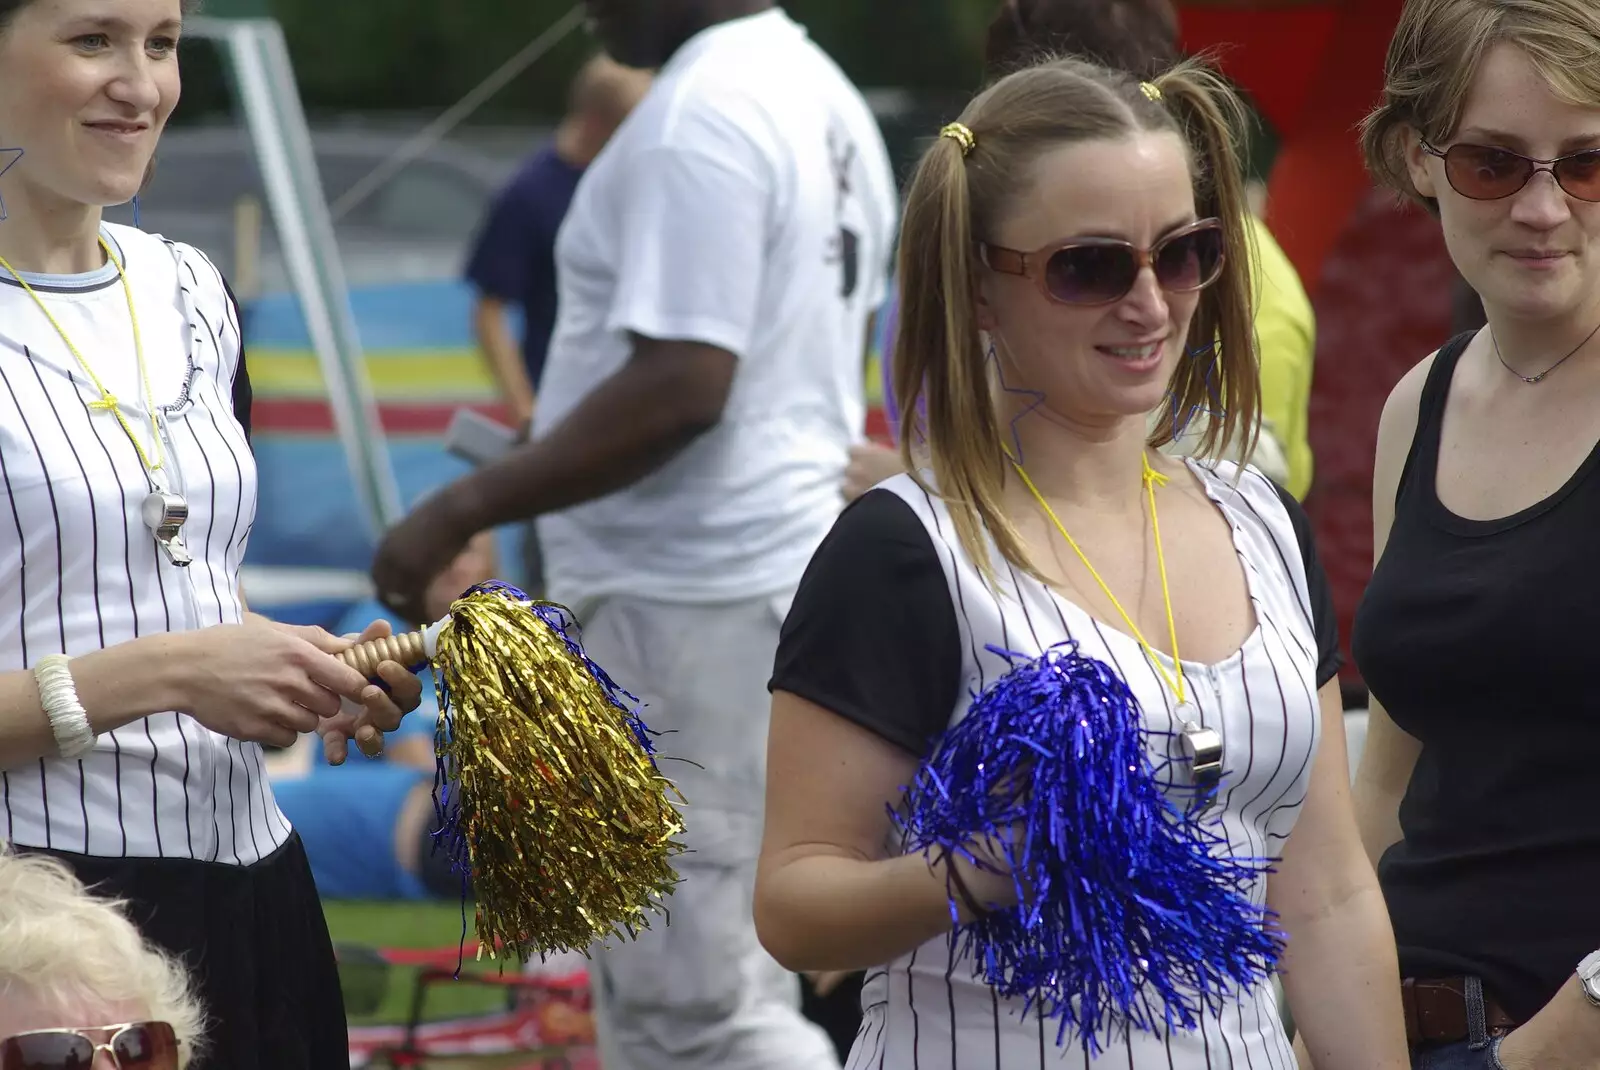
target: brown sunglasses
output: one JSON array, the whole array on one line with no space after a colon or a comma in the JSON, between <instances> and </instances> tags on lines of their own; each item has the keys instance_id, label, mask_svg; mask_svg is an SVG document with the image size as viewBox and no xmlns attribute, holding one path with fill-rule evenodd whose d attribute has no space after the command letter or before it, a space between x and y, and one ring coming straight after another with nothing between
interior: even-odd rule
<instances>
[{"instance_id":1,"label":"brown sunglasses","mask_svg":"<svg viewBox=\"0 0 1600 1070\"><path fill-rule=\"evenodd\" d=\"M115 1026L31 1031L0 1040L0 1070L90 1070L99 1052L109 1053L118 1070L179 1070L178 1045L172 1026L164 1022L142 1022ZM112 1034L108 1042L97 1042L88 1032Z\"/></svg>"},{"instance_id":2,"label":"brown sunglasses","mask_svg":"<svg viewBox=\"0 0 1600 1070\"><path fill-rule=\"evenodd\" d=\"M1536 159L1502 148L1464 143L1458 143L1442 151L1424 140L1421 144L1423 151L1442 160L1448 184L1460 195L1475 200L1499 200L1516 194L1539 172L1549 172L1563 191L1576 199L1600 203L1600 149L1588 149L1550 160Z\"/></svg>"},{"instance_id":3,"label":"brown sunglasses","mask_svg":"<svg viewBox=\"0 0 1600 1070\"><path fill-rule=\"evenodd\" d=\"M1070 305L1105 305L1121 300L1133 289L1141 272L1149 266L1162 290L1172 293L1191 293L1211 285L1220 277L1225 260L1224 233L1220 219L1204 218L1165 235L1149 249L1141 249L1124 240L1098 237L1078 238L1025 253L981 241L977 243L980 259L992 271L1032 279L1050 301Z\"/></svg>"}]
</instances>

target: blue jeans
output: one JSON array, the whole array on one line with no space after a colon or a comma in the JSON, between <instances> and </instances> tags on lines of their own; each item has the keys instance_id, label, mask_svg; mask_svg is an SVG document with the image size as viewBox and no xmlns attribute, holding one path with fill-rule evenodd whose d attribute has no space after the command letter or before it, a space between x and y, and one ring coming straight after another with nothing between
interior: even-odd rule
<instances>
[{"instance_id":1,"label":"blue jeans","mask_svg":"<svg viewBox=\"0 0 1600 1070\"><path fill-rule=\"evenodd\" d=\"M1486 1047L1474 1051L1467 1042L1421 1048L1414 1052L1412 1058L1412 1070L1504 1070L1497 1056L1502 1038L1497 1037L1490 1040Z\"/></svg>"}]
</instances>

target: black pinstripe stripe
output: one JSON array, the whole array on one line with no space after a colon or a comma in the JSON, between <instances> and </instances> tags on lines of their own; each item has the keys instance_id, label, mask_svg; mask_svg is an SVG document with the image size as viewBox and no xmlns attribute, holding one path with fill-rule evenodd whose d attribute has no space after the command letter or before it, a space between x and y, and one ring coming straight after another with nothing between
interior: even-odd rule
<instances>
[{"instance_id":1,"label":"black pinstripe stripe","mask_svg":"<svg viewBox=\"0 0 1600 1070\"><path fill-rule=\"evenodd\" d=\"M1007 568L1034 646L1042 652L1046 645L1040 637L1027 605L1027 598L1023 595L1020 577L1008 560ZM1046 1033L1046 1021L1042 1006L1035 1011L1038 1025L1038 1046L1040 1070L1045 1070L1047 1054ZM1071 640L1072 634L1051 591L1045 587L1045 597L1055 609L1065 638ZM1001 1042L999 1032L997 991L991 989L995 1004L994 1013L996 1067L1000 1065ZM1007 626L1003 611L1000 616L1003 638L1007 633Z\"/></svg>"},{"instance_id":2,"label":"black pinstripe stripe","mask_svg":"<svg viewBox=\"0 0 1600 1070\"><path fill-rule=\"evenodd\" d=\"M1265 581L1246 554L1240 551L1241 533L1233 517L1218 499L1205 474L1199 476L1203 491L1229 526L1230 540L1245 580L1255 624L1240 648L1237 669L1246 708L1248 755L1245 773L1230 784L1225 795L1219 802L1224 813L1236 813L1249 855L1265 854L1264 840L1260 851L1256 850L1256 839L1246 812L1249 804L1235 812L1232 805L1234 792L1241 785L1249 782L1254 769L1254 752L1256 716L1248 682L1249 648L1258 637L1266 653L1266 631L1270 614L1262 600L1261 588ZM1244 1022L1244 999L1235 1000L1236 1021L1248 1068L1255 1070ZM1217 723L1226 733L1226 720L1220 707L1221 684L1218 678L1219 671L1214 664L1205 669L1218 697ZM1283 707L1283 747L1286 754L1288 736L1287 707ZM1232 837L1230 833L1225 841L1229 859L1238 858ZM1232 1066L1236 1060L1224 1029L1222 1036ZM1266 781L1269 786L1282 769L1282 752L1278 765ZM1249 506L1247 495L1240 493L1232 496ZM1256 886L1264 902L1265 882L1261 881ZM1252 891L1252 902L1257 898L1257 891ZM1259 990L1254 997L1259 1001Z\"/></svg>"},{"instance_id":3,"label":"black pinstripe stripe","mask_svg":"<svg viewBox=\"0 0 1600 1070\"><path fill-rule=\"evenodd\" d=\"M1173 698L1169 693L1165 681L1154 662L1148 653L1142 653L1141 659L1150 673L1155 685L1156 692L1161 695L1166 714L1169 747L1168 756L1170 761L1173 742L1172 737L1179 729L1174 708L1172 704ZM1206 1020L1202 1019L1200 1033L1206 1066L1208 1070L1212 1070L1211 1039L1205 1027ZM1093 621L1096 631L1101 634L1102 642L1105 643L1104 633L1098 621ZM1172 1061L1170 1035L1167 1039L1167 1049L1170 1067ZM1107 651L1111 646L1106 642Z\"/></svg>"},{"instance_id":4,"label":"black pinstripe stripe","mask_svg":"<svg viewBox=\"0 0 1600 1070\"><path fill-rule=\"evenodd\" d=\"M1208 1023L1214 1022L1217 1027L1218 1037L1228 1057L1229 1068L1237 1065L1237 1058L1220 1014L1217 1018L1204 1020ZM1196 711L1199 724L1203 727L1207 726L1205 703L1202 699L1203 688L1196 688L1190 698ZM1223 734L1225 746L1227 739L1227 727L1219 699L1211 717L1211 726ZM1241 1040L1244 1044L1247 1063L1249 1059L1249 1044L1243 1039L1242 1012L1239 1002L1235 1000L1235 1008L1239 1017ZM1228 833L1224 838L1226 854L1230 858L1236 857L1232 834ZM1207 682L1220 691L1220 684L1216 684L1213 666L1206 665L1204 674ZM1226 749L1224 750L1224 773L1226 777ZM1218 698L1213 691L1212 698ZM1226 825L1223 832L1227 833Z\"/></svg>"},{"instance_id":5,"label":"black pinstripe stripe","mask_svg":"<svg viewBox=\"0 0 1600 1070\"><path fill-rule=\"evenodd\" d=\"M1224 809L1230 809L1235 786L1248 782L1253 771L1256 715L1249 682L1248 659L1241 659L1239 670L1239 679L1250 729L1247 737L1249 745L1247 765L1244 773L1234 785L1230 786L1223 802ZM1264 857L1267 853L1264 830L1259 850L1256 846L1256 839L1250 823L1241 821L1241 825L1245 836L1248 855ZM1261 1002L1262 994L1259 987L1253 993L1254 1008L1258 1023L1262 1015ZM1238 1004L1240 1034L1244 1036L1243 1003L1242 998ZM1276 1059L1269 1048L1266 1053L1270 1070L1278 1070ZM1263 902L1265 898L1265 880L1261 881ZM1251 1061L1247 1042L1247 1062ZM1233 854L1231 843L1228 851Z\"/></svg>"},{"instance_id":6,"label":"black pinstripe stripe","mask_svg":"<svg viewBox=\"0 0 1600 1070\"><path fill-rule=\"evenodd\" d=\"M880 1046L878 1062L878 1070L884 1070L885 1061L888 1050L888 1042L885 1036L888 1030L888 1023L890 1008L886 1008L884 1018L884 1028L880 1032ZM887 982L892 996L892 983Z\"/></svg>"},{"instance_id":7,"label":"black pinstripe stripe","mask_svg":"<svg viewBox=\"0 0 1600 1070\"><path fill-rule=\"evenodd\" d=\"M1100 622L1091 617L1090 620L1098 639L1118 677L1127 683L1130 679L1106 636L1105 629ZM1166 687L1157 676L1157 683L1165 705L1169 733L1175 729L1176 724L1172 709L1168 700ZM1162 1038L1168 1063L1169 1070L1174 1070L1174 1059L1171 1047L1170 1030L1163 1030ZM1065 618L1058 604L1057 611L1061 618L1062 627L1070 633ZM1125 1034L1125 1041L1131 1045L1131 1035ZM1154 668L1145 657L1146 663L1154 672ZM1146 1001L1146 1011L1151 1010ZM1130 1046L1129 1056L1131 1061L1132 1055Z\"/></svg>"},{"instance_id":8,"label":"black pinstripe stripe","mask_svg":"<svg viewBox=\"0 0 1600 1070\"><path fill-rule=\"evenodd\" d=\"M254 831L253 802L260 801L263 830L272 835L275 847L288 837L287 829L278 837L273 831L275 812L267 797L266 776L259 749L251 746L254 769L250 760L243 760L247 744L240 743L238 749L245 766L247 807L252 845L258 859L263 856ZM216 405L221 404L223 412L231 413L231 403L221 398L216 381L214 377L205 385L215 396L212 404L202 405L213 432L224 448L234 467L237 490L230 533L224 551L224 568L228 569L231 550L238 539L244 499L244 470L234 446L216 416ZM218 335L212 331L212 343L216 350L219 363L222 358ZM218 623L227 623L219 596ZM202 313L200 317L211 328ZM215 591L215 575L213 571L213 587Z\"/></svg>"},{"instance_id":9,"label":"black pinstripe stripe","mask_svg":"<svg viewBox=\"0 0 1600 1070\"><path fill-rule=\"evenodd\" d=\"M189 737L183 730L183 716L175 711L172 715L184 745L184 774L182 780L184 800L186 844L188 857L195 857L190 819L191 799L188 789L191 763ZM145 718L144 723L145 734L152 747L150 766L152 785L152 821L157 844L158 857L165 857L158 803L156 769L157 761L154 751L154 741L150 729L150 718ZM172 627L170 605L167 597L160 551L154 539L147 540L146 551L150 556L162 603L164 630L171 633Z\"/></svg>"},{"instance_id":10,"label":"black pinstripe stripe","mask_svg":"<svg viewBox=\"0 0 1600 1070\"><path fill-rule=\"evenodd\" d=\"M217 811L217 779L225 766L227 777L229 828L229 847L234 857L234 865L243 864L238 852L239 838L234 791L236 764L233 759L234 741L222 738L222 760L212 768L212 816L214 832L217 838L212 860L219 861L221 852L221 826ZM218 623L222 623L222 599L216 585L216 570L212 566L211 547L216 521L216 482L208 451L200 441L197 431L186 415L183 422L205 466L209 496L209 508L203 554L209 584L218 609ZM187 319L187 313L198 313L193 300L193 292L182 283L181 270L189 270L191 279L195 279L192 267L180 253L179 289L185 298L186 327L191 333L185 380L178 402L164 408L170 412L193 404L192 389L197 377L197 364L193 358L192 346L196 343L199 328ZM207 736L208 749L215 755L216 737ZM193 577L188 575L184 580L192 585ZM196 627L201 626L197 608ZM169 242L167 246L175 252L175 247Z\"/></svg>"},{"instance_id":11,"label":"black pinstripe stripe","mask_svg":"<svg viewBox=\"0 0 1600 1070\"><path fill-rule=\"evenodd\" d=\"M906 971L907 989L907 1003L912 1017L912 1056L914 1069L920 1066L920 1021L915 1002L915 980L914 967L920 947L913 950L909 957Z\"/></svg>"},{"instance_id":12,"label":"black pinstripe stripe","mask_svg":"<svg viewBox=\"0 0 1600 1070\"><path fill-rule=\"evenodd\" d=\"M1259 814L1263 816L1278 809L1287 795L1304 777L1313 753L1312 748L1308 746L1294 775L1272 801ZM1270 646L1268 650L1269 659L1285 713L1284 744L1285 754L1287 749L1289 700L1284 690L1283 680L1276 658L1271 657ZM1309 707L1316 710L1319 706L1313 680L1305 677L1301 682L1306 689ZM1288 651L1280 636L1280 647L1287 656ZM1283 759L1280 755L1280 768L1274 773L1281 772ZM1315 721L1313 727L1313 742L1316 738ZM1277 632L1277 628L1273 624L1272 631ZM1293 673L1298 676L1303 674Z\"/></svg>"},{"instance_id":13,"label":"black pinstripe stripe","mask_svg":"<svg viewBox=\"0 0 1600 1070\"><path fill-rule=\"evenodd\" d=\"M999 1008L998 991L992 984L989 988L991 999L991 1006L993 1027L994 1058L996 1067L1000 1066L1002 1049L1001 1033L999 1025Z\"/></svg>"},{"instance_id":14,"label":"black pinstripe stripe","mask_svg":"<svg viewBox=\"0 0 1600 1070\"><path fill-rule=\"evenodd\" d=\"M1285 751L1291 727L1289 703L1272 649L1274 639L1278 648L1287 654L1289 649L1282 629L1278 626L1275 612L1256 599L1256 611L1262 626L1265 652L1279 696L1283 719L1282 727ZM1240 498L1273 544L1284 570L1282 581L1298 594L1298 588L1277 530L1254 506L1247 495L1240 493ZM1266 856L1270 850L1268 842L1272 835L1270 828L1271 820L1279 812L1297 813L1298 802L1289 807L1263 811L1259 814L1262 838L1259 854ZM1288 1066L1294 1066L1294 1058L1282 1029L1270 1029L1278 1052L1283 1056ZM1313 713L1312 740L1306 750L1307 758L1316 750L1318 717L1314 692L1312 698ZM1241 684L1254 721L1253 697L1249 683L1249 672L1241 667ZM1283 761L1281 756L1279 763L1256 798L1263 796L1282 771ZM1261 1005L1266 993L1258 989L1255 1003L1258 1019L1272 1014L1270 1007L1264 1012ZM1309 660L1314 674L1317 660L1291 632L1290 636L1301 649L1302 656ZM1253 828L1257 823L1244 819L1242 823L1253 849ZM1246 559L1245 566L1250 575L1264 581L1252 562ZM1307 603L1297 597L1296 601L1304 614L1308 608ZM1278 1064L1270 1047L1267 1053L1274 1067ZM1296 781L1303 778L1305 766L1304 761ZM1315 631L1314 625L1307 616L1307 626ZM1276 490L1268 486L1277 502ZM1241 818L1246 818L1245 807L1241 809Z\"/></svg>"},{"instance_id":15,"label":"black pinstripe stripe","mask_svg":"<svg viewBox=\"0 0 1600 1070\"><path fill-rule=\"evenodd\" d=\"M955 997L952 977L957 963L956 942L953 933L948 945L947 967L944 976L947 998L947 1010L949 1017L950 1051L950 1067L954 1070L959 1066L958 1043L958 1031L956 1027Z\"/></svg>"},{"instance_id":16,"label":"black pinstripe stripe","mask_svg":"<svg viewBox=\"0 0 1600 1070\"><path fill-rule=\"evenodd\" d=\"M238 488L230 534L224 549L224 573L230 577L241 562L250 524L242 534L238 523L244 515L244 472L238 454L216 417L217 405L232 415L232 402L219 393L220 376L226 363L222 342L223 334L193 301L193 296L187 287L180 287L189 298L192 309L209 336L219 375L206 383L214 395L214 404L200 405L233 464ZM256 837L253 804L257 799L261 803L263 828L278 846L292 834L281 814L267 799L267 778L259 748L250 748L254 764L245 757L246 743L225 742L225 747L234 747L244 768L247 823L253 848L258 858L263 855ZM239 357L231 362L230 386L237 376L243 356L242 339L238 326L236 301L221 274L203 252L195 250L210 270L226 297L224 304L224 327L231 327L240 343ZM219 623L225 623L222 598L216 587L215 569L210 571L213 593L218 602ZM197 289L202 285L189 259L184 256L183 263ZM215 500L215 478L211 480L213 504ZM232 797L232 768L230 763L230 801ZM207 546L209 551L211 529L207 528ZM215 525L215 505L210 524ZM253 526L254 505L252 501L251 513ZM212 471L207 458L208 475ZM198 438L191 426L191 434Z\"/></svg>"},{"instance_id":17,"label":"black pinstripe stripe","mask_svg":"<svg viewBox=\"0 0 1600 1070\"><path fill-rule=\"evenodd\" d=\"M39 462L50 504L55 535L57 566L58 564L56 591L59 649L65 649L64 610L61 581L62 542L60 519L54 487L36 437L9 377L5 372L4 365L0 363L0 376L21 418L22 425L28 436ZM50 815L48 772L45 760L41 757L38 761L47 850L54 848L52 823ZM33 359L31 351L24 347L24 355L31 363ZM24 638L26 634L26 601L24 601Z\"/></svg>"},{"instance_id":18,"label":"black pinstripe stripe","mask_svg":"<svg viewBox=\"0 0 1600 1070\"><path fill-rule=\"evenodd\" d=\"M0 480L3 480L19 548L18 579L20 590L18 631L23 666L29 665L28 646L26 623L27 591L27 547L13 490L4 450L0 450ZM0 784L3 788L7 819L7 841L14 839L14 821L11 809L9 774L0 770ZM21 412L20 406L17 410L20 418Z\"/></svg>"},{"instance_id":19,"label":"black pinstripe stripe","mask_svg":"<svg viewBox=\"0 0 1600 1070\"><path fill-rule=\"evenodd\" d=\"M138 638L141 633L131 558L131 544L125 519L130 510L126 487L119 478L117 482L121 509L119 516L124 520L115 526L122 532L124 548L124 573L127 577L129 607L134 638ZM128 840L124 809L122 770L122 746L115 729L107 733L113 749L117 804L117 820L120 838L120 855L126 858ZM93 435L107 462L108 471L117 472L116 462L89 411L85 408L85 424L89 434ZM103 632L100 641L104 645Z\"/></svg>"},{"instance_id":20,"label":"black pinstripe stripe","mask_svg":"<svg viewBox=\"0 0 1600 1070\"><path fill-rule=\"evenodd\" d=\"M84 482L88 497L88 509L90 520L90 547L93 597L99 649L106 646L100 588L98 508L98 496L74 441L67 428L50 390L46 385L37 361L32 360L30 355L29 365ZM83 822L83 854L90 854L90 824L87 803L87 788L83 759L76 760L78 778L80 810ZM59 622L62 636L62 654L66 653L64 613Z\"/></svg>"},{"instance_id":21,"label":"black pinstripe stripe","mask_svg":"<svg viewBox=\"0 0 1600 1070\"><path fill-rule=\"evenodd\" d=\"M182 422L204 464L209 495L209 510L203 546L209 585L217 608L217 624L224 624L224 600L217 584L217 569L212 566L212 549L217 517L217 485L216 474L205 446L202 442L194 419L188 418ZM227 759L228 804L230 820L230 845L236 865L243 863L238 850L241 840L238 830L238 816L234 786L235 774L244 762L242 744L235 740L224 738L223 751ZM250 837L255 857L262 857L255 836L251 787L247 778L243 794L246 805L245 826ZM238 761L233 760L234 753L240 757Z\"/></svg>"},{"instance_id":22,"label":"black pinstripe stripe","mask_svg":"<svg viewBox=\"0 0 1600 1070\"><path fill-rule=\"evenodd\" d=\"M1266 643L1268 663L1273 674L1275 688L1279 695L1284 720L1283 733L1286 742L1290 733L1289 706L1276 659L1272 655L1273 643ZM1268 854L1269 824L1272 807L1260 812L1258 819L1262 830L1261 855ZM1281 1028L1272 1031L1289 1067L1296 1066L1295 1057ZM1287 654L1287 646L1279 629L1269 616L1264 623L1281 651ZM1308 760L1315 747L1315 724L1310 744L1305 749ZM1279 766L1274 771L1268 782L1269 786L1282 770L1282 758ZM1305 765L1304 759L1296 779L1304 775Z\"/></svg>"},{"instance_id":23,"label":"black pinstripe stripe","mask_svg":"<svg viewBox=\"0 0 1600 1070\"><path fill-rule=\"evenodd\" d=\"M1282 1056L1282 1066L1291 1070L1297 1065L1286 1035L1281 1028L1266 1029L1274 1042L1276 1053L1268 1049L1270 1063L1273 1068L1279 1067L1278 1056ZM1259 1022L1264 1023L1272 1019L1281 1020L1262 985L1256 993L1256 1009ZM1241 671L1241 681L1253 724L1255 719L1253 694L1249 684L1249 672ZM1263 822L1260 829L1261 835L1259 854L1264 857L1271 854L1269 822ZM1267 622L1267 626L1273 636L1281 645L1282 639L1276 627ZM1248 836L1254 826L1249 822L1243 822ZM1284 710L1286 736L1289 728L1288 712ZM1264 886L1262 900L1264 906L1267 892ZM1268 1004L1264 1009L1263 1000Z\"/></svg>"},{"instance_id":24,"label":"black pinstripe stripe","mask_svg":"<svg viewBox=\"0 0 1600 1070\"><path fill-rule=\"evenodd\" d=\"M950 574L954 579L956 609L960 615L978 677L978 691L985 687L985 671L979 656L979 650L970 616L967 611L964 588L960 580L959 557L945 534L932 498L924 488L923 493L935 526L935 532L950 554L952 568ZM951 1050L952 1066L954 1070L956 1054L956 1035L952 976L955 958L955 933L950 934L950 963L944 976L950 1016ZM913 1004L913 1068L919 1065L918 1039L919 1025L917 1014ZM912 973L916 955L914 950L907 967L908 992L914 989L915 982Z\"/></svg>"}]
</instances>

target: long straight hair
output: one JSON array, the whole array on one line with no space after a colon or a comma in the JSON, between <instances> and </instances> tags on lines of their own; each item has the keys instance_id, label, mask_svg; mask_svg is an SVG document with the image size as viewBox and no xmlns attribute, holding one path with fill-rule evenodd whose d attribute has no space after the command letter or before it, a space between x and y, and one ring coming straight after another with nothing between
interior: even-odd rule
<instances>
[{"instance_id":1,"label":"long straight hair","mask_svg":"<svg viewBox=\"0 0 1600 1070\"><path fill-rule=\"evenodd\" d=\"M925 489L944 498L966 553L992 583L985 531L1009 563L1035 576L1040 576L999 504L1007 472L998 404L977 324L978 278L977 241L992 239L997 222L1024 191L1036 159L1065 144L1166 130L1179 134L1189 147L1196 205L1200 216L1221 218L1227 255L1220 280L1202 292L1186 343L1188 352L1205 356L1180 362L1150 444L1160 447L1181 433L1182 414L1221 406L1224 416L1208 421L1197 454L1216 458L1241 442L1248 456L1259 422L1259 373L1253 333L1244 181L1238 146L1247 116L1240 99L1203 60L1188 60L1151 79L1157 93L1147 93L1135 77L1078 59L1062 57L1003 77L969 104L959 119L975 137L971 151L943 136L927 148L907 192L899 254L900 319L893 357L894 388L909 426L900 438L905 466ZM919 473L925 464L932 472L931 484Z\"/></svg>"}]
</instances>

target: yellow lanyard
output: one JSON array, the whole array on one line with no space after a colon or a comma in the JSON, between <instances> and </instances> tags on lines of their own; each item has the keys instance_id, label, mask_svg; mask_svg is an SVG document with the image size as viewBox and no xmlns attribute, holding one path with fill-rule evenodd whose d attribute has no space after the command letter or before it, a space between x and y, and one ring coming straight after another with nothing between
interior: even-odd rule
<instances>
[{"instance_id":1,"label":"yellow lanyard","mask_svg":"<svg viewBox=\"0 0 1600 1070\"><path fill-rule=\"evenodd\" d=\"M100 400L88 403L90 409L107 410L113 414L131 442L148 473L155 479L163 464L161 435L144 357L133 296L123 266L102 236L99 242L109 261L115 265L126 299L133 331L136 360L144 392L144 399L151 423L154 460L147 454L122 411L118 400L103 384L39 295L4 258L0 256L0 266L14 278L29 295L60 336L68 349L100 394Z\"/></svg>"},{"instance_id":2,"label":"yellow lanyard","mask_svg":"<svg viewBox=\"0 0 1600 1070\"><path fill-rule=\"evenodd\" d=\"M1170 673L1143 636L1141 630L1120 603L1020 464L1013 458L1013 466L1044 512L1054 524L1069 547L1073 550L1112 605L1121 616L1130 633L1138 642L1149 660L1171 689L1180 708L1185 702L1185 680L1181 663L1156 507L1155 488L1168 482L1168 477L1154 471L1148 462L1148 455L1143 455L1142 459L1142 485L1147 492L1162 590L1176 676Z\"/></svg>"}]
</instances>

